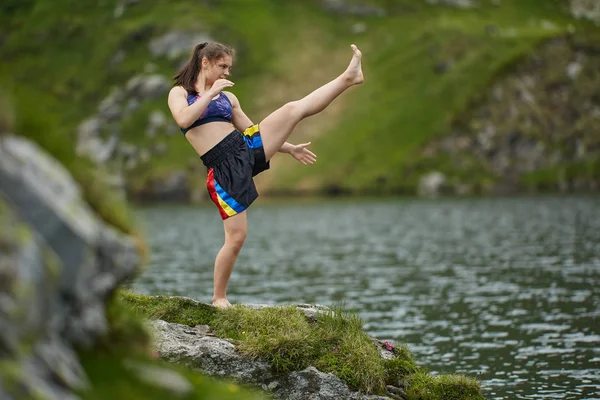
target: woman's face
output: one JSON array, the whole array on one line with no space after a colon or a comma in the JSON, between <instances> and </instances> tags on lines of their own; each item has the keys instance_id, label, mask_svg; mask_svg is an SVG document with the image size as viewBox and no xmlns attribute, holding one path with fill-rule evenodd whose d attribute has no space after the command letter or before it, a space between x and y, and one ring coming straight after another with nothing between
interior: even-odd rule
<instances>
[{"instance_id":1,"label":"woman's face","mask_svg":"<svg viewBox=\"0 0 600 400\"><path fill-rule=\"evenodd\" d=\"M203 59L203 67L205 71L207 81L211 83L219 79L227 79L231 72L232 64L232 56L226 55L220 58L219 58L213 62Z\"/></svg>"}]
</instances>

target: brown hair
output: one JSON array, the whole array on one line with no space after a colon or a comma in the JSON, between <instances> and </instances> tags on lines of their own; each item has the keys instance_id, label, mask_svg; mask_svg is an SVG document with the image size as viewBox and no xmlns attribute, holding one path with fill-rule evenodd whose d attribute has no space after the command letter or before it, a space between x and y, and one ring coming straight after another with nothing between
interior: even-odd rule
<instances>
[{"instance_id":1,"label":"brown hair","mask_svg":"<svg viewBox=\"0 0 600 400\"><path fill-rule=\"evenodd\" d=\"M214 42L205 42L196 45L189 59L181 69L178 74L173 77L175 81L173 86L182 86L188 93L197 94L197 91L195 87L197 77L200 71L201 62L204 56L207 58L209 62L213 62L227 55L233 57L234 53L233 49L220 43Z\"/></svg>"}]
</instances>

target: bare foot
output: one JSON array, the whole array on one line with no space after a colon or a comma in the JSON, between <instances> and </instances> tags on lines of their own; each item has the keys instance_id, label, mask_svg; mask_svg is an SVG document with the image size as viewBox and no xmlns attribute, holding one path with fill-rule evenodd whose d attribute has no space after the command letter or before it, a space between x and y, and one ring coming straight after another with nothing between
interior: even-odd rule
<instances>
[{"instance_id":1,"label":"bare foot","mask_svg":"<svg viewBox=\"0 0 600 400\"><path fill-rule=\"evenodd\" d=\"M226 299L216 299L212 301L212 305L217 308L227 308L232 306L230 302Z\"/></svg>"},{"instance_id":2,"label":"bare foot","mask_svg":"<svg viewBox=\"0 0 600 400\"><path fill-rule=\"evenodd\" d=\"M345 72L346 75L350 81L354 84L361 84L364 80L364 79L361 67L361 62L362 54L360 50L358 49L356 45L352 44L351 47L354 53L349 65Z\"/></svg>"}]
</instances>

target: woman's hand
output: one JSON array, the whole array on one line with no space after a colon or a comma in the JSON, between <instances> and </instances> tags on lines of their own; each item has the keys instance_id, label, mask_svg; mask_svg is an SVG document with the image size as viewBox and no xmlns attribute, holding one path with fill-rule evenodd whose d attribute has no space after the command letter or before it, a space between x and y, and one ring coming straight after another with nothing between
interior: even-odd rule
<instances>
[{"instance_id":1,"label":"woman's hand","mask_svg":"<svg viewBox=\"0 0 600 400\"><path fill-rule=\"evenodd\" d=\"M317 156L306 148L312 143L310 142L291 146L289 152L290 155L304 165L313 164L316 160Z\"/></svg>"},{"instance_id":2,"label":"woman's hand","mask_svg":"<svg viewBox=\"0 0 600 400\"><path fill-rule=\"evenodd\" d=\"M209 91L212 97L216 96L218 94L223 90L228 87L230 87L235 86L233 82L226 79L217 79L213 84L210 90Z\"/></svg>"}]
</instances>

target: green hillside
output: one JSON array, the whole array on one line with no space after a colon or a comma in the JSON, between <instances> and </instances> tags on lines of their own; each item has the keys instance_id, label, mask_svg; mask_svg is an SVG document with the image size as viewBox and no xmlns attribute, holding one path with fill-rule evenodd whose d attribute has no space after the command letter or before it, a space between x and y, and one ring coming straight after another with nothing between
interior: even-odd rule
<instances>
[{"instance_id":1,"label":"green hillside","mask_svg":"<svg viewBox=\"0 0 600 400\"><path fill-rule=\"evenodd\" d=\"M566 2L555 0L480 0L477 8L467 9L428 5L425 1L393 0L365 1L251 0L162 2L155 0L104 0L99 2L56 0L10 1L3 3L0 33L0 82L13 101L16 116L14 130L32 137L61 158L72 156L75 146L77 125L97 112L100 103L117 87L124 87L133 76L156 73L171 78L187 53L175 59L153 55L149 43L171 31L196 33L234 46L237 52L232 79L237 83L233 89L251 119L257 122L276 107L305 94L342 71L350 57L349 43L356 43L364 53L365 84L346 93L323 114L301 123L291 141L310 139L319 158L316 165L304 168L279 156L274 161L275 169L259 179L259 185L274 192L293 190L323 191L347 190L367 193L410 191L416 187L421 170L413 168L421 158L421 148L447 132L457 118L466 114L473 99L481 97L491 82L549 38L570 34L587 35L599 30L595 25L571 18ZM149 113L157 109L169 117L165 96L146 98L133 110L102 126L104 138L117 131L121 142L152 149L160 144L164 150L124 172L130 189L141 192L148 183L177 169L186 171L200 162L188 144L175 130L172 120L156 136L145 133ZM475 165L468 179L475 181L496 179ZM452 161L439 156L430 166L451 169ZM104 164L110 169L121 169L122 159ZM331 4L346 5L340 9L331 9Z\"/></svg>"}]
</instances>

